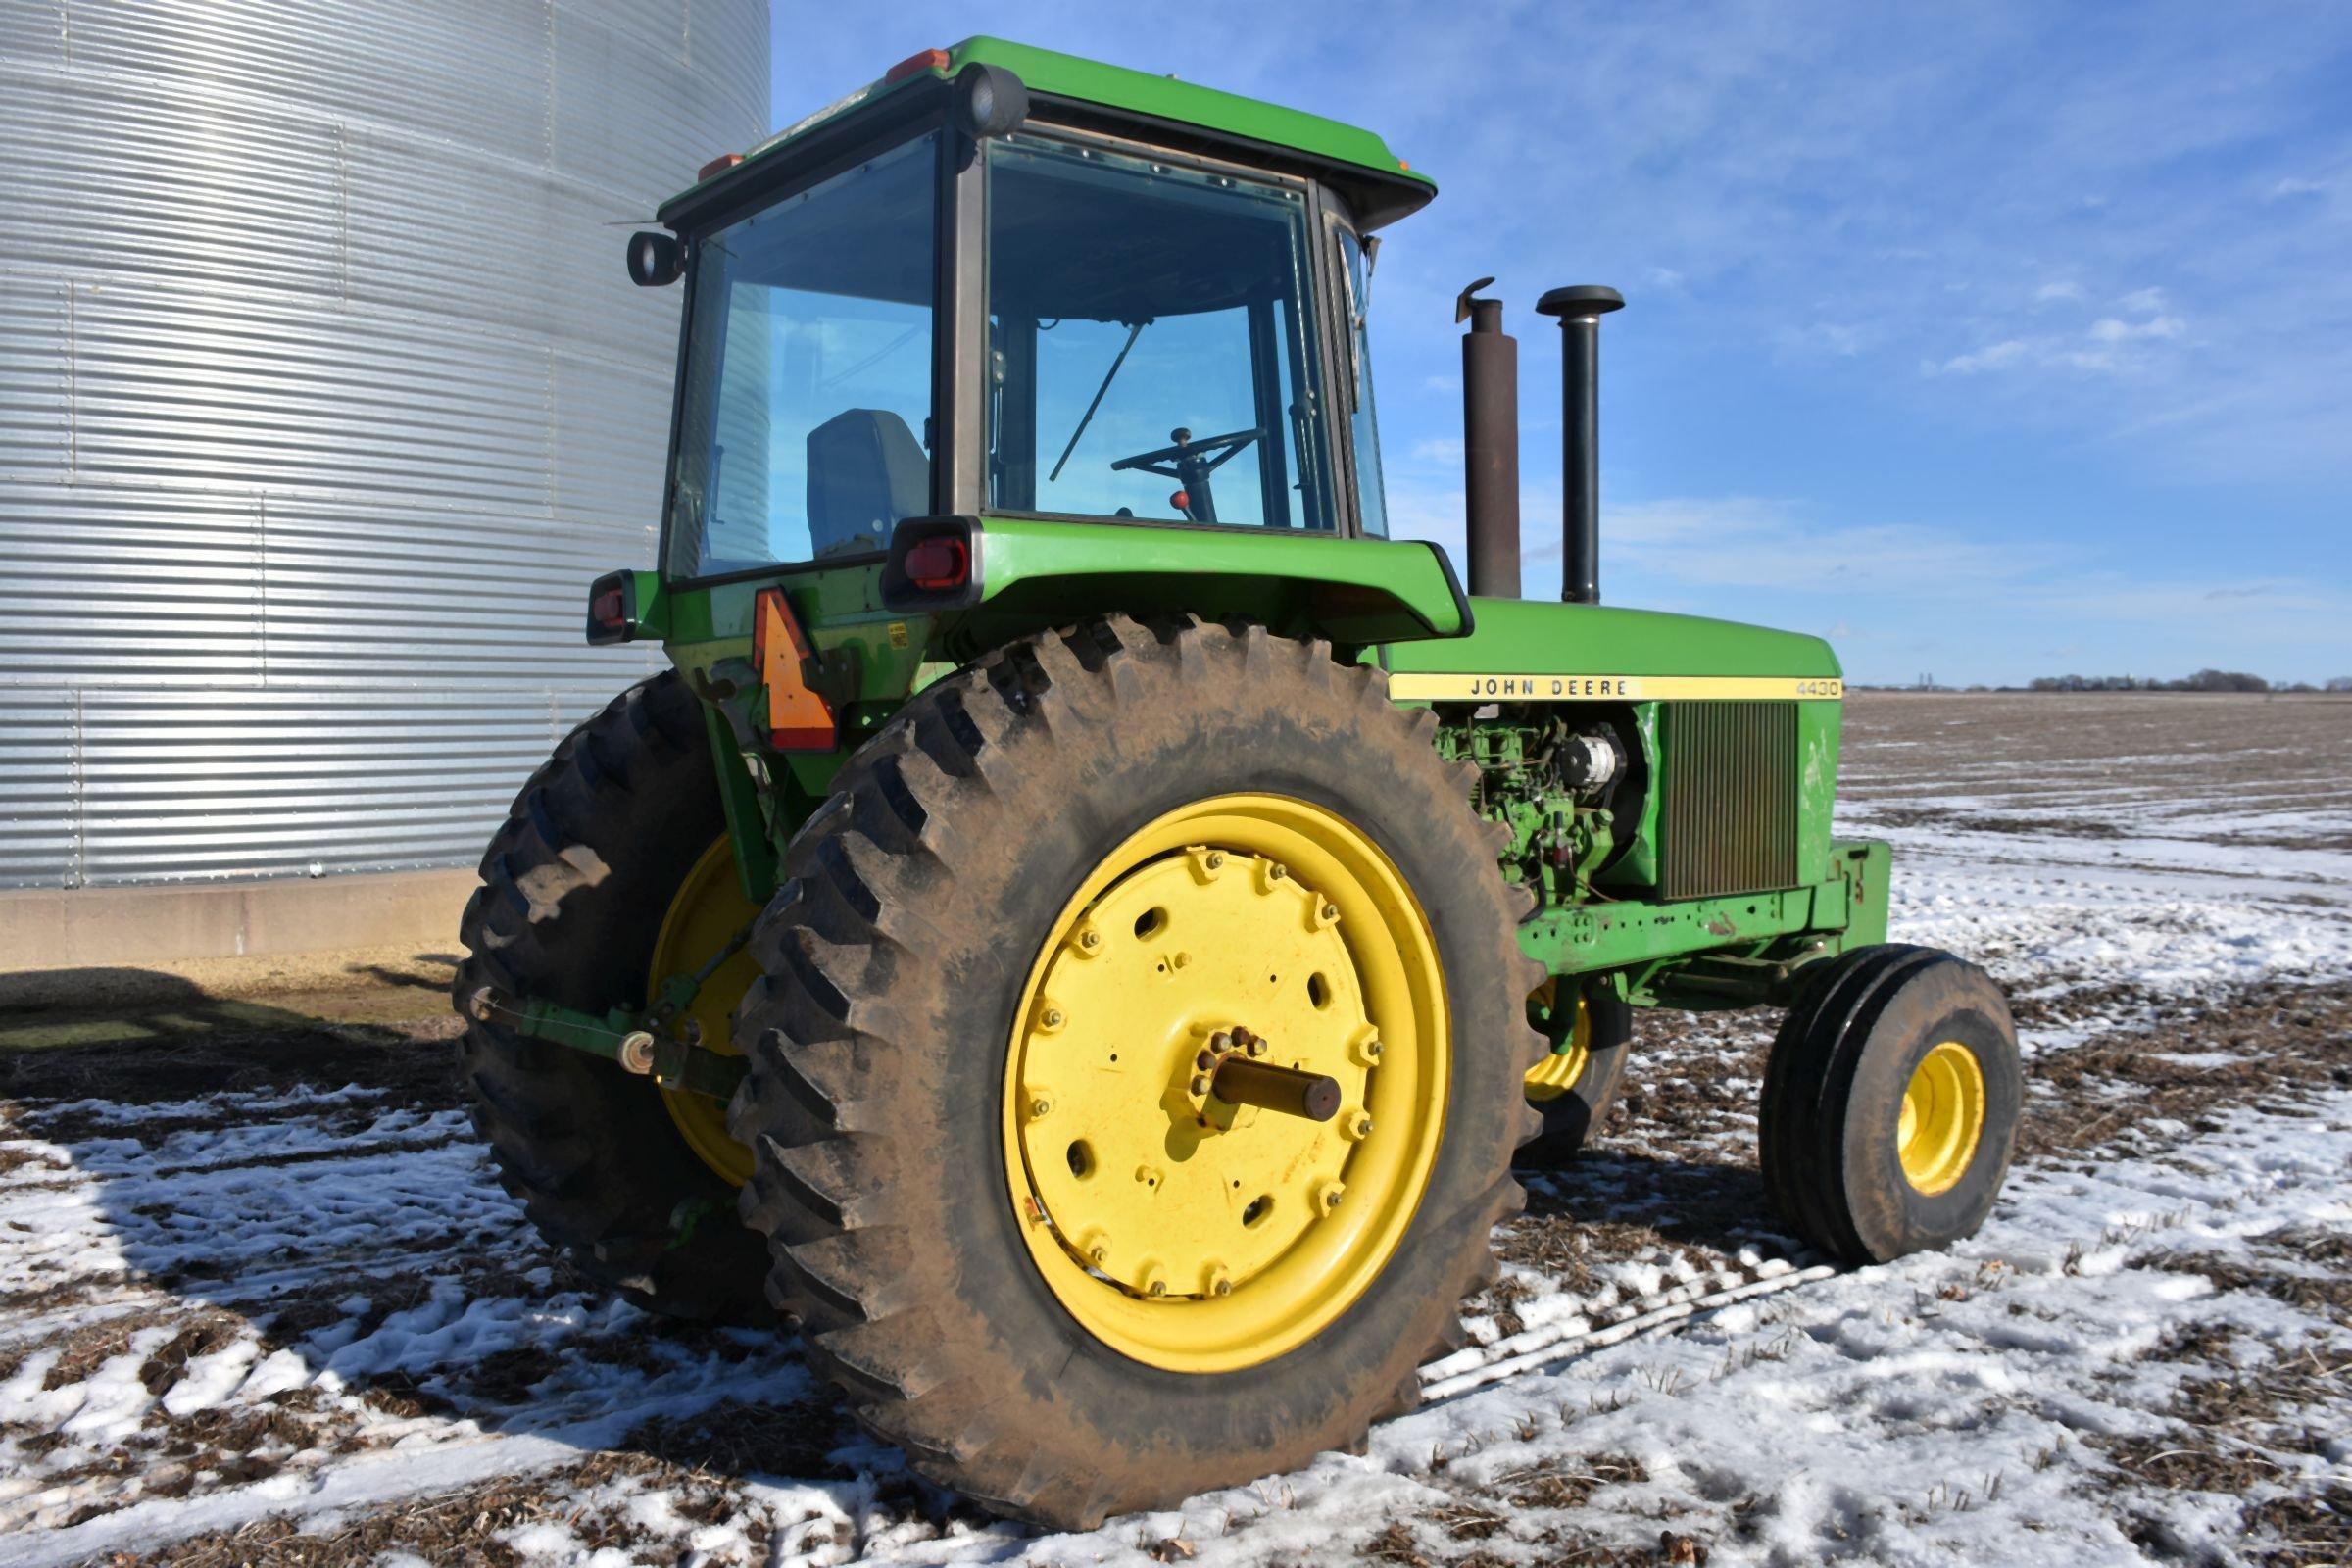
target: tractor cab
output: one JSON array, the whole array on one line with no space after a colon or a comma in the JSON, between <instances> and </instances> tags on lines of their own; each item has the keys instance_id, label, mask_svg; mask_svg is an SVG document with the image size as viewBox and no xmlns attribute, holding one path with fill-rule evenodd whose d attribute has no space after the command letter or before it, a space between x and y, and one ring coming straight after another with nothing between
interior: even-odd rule
<instances>
[{"instance_id":1,"label":"tractor cab","mask_svg":"<svg viewBox=\"0 0 2352 1568\"><path fill-rule=\"evenodd\" d=\"M991 40L927 52L745 158L721 160L661 214L674 233L638 235L630 256L640 282L686 281L686 320L665 508L664 577L683 583L879 556L905 519L946 514L1385 536L1386 528L1364 319L1374 226L1421 205L1433 192L1368 133L1197 87Z\"/></svg>"}]
</instances>

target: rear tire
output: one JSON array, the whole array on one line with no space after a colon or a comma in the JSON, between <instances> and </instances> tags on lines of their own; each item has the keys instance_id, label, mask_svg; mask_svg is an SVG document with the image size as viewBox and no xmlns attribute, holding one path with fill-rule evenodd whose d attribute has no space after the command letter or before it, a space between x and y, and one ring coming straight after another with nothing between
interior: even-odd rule
<instances>
[{"instance_id":1,"label":"rear tire","mask_svg":"<svg viewBox=\"0 0 2352 1568\"><path fill-rule=\"evenodd\" d=\"M1826 964L1782 1024L1769 1058L1760 1114L1760 1159L1770 1199L1782 1217L1810 1245L1850 1264L1885 1262L1911 1252L1944 1248L1975 1233L1992 1208L2010 1162L2023 1098L2022 1064L2006 1001L1985 971L1943 951L1905 945L1884 945L1854 950Z\"/></svg>"},{"instance_id":2,"label":"rear tire","mask_svg":"<svg viewBox=\"0 0 2352 1568\"><path fill-rule=\"evenodd\" d=\"M764 1245L735 1218L735 1193L691 1152L652 1081L601 1058L470 1017L466 1001L484 986L595 1013L643 1003L649 957L672 894L725 827L700 706L675 674L667 671L627 690L567 737L526 784L485 855L460 932L468 956L459 967L453 994L467 1023L459 1049L475 1129L489 1145L499 1176L544 1237L583 1272L649 1309L686 1318L772 1321L762 1291Z\"/></svg>"},{"instance_id":3,"label":"rear tire","mask_svg":"<svg viewBox=\"0 0 2352 1568\"><path fill-rule=\"evenodd\" d=\"M843 1389L859 1420L905 1449L915 1471L1003 1512L1072 1529L1305 1463L1417 1400L1419 1363L1459 1346L1458 1302L1493 1274L1489 1231L1523 1202L1509 1170L1512 1148L1536 1130L1519 1080L1542 1047L1518 1004L1541 977L1519 950L1494 830L1468 811L1462 779L1434 754L1428 715L1392 707L1380 672L1263 630L1109 618L1015 644L921 692L851 762L790 850L789 880L753 941L768 978L748 995L735 1033L753 1061L730 1125L757 1152L743 1214L774 1241L773 1299L802 1320L808 1358ZM1189 1111L1168 1110L1165 1153L1102 1161L1093 1174L1129 1205L1093 1272L1040 1256L1040 1245L1086 1247L1071 1210L1015 1212L1013 1086L1036 1119L1078 1114L1093 1086L1056 1078L1053 1111L1037 1107L1018 1062L1039 1025L1038 977L1092 933L1102 955L1162 929L1152 917L1071 926L1112 907L1083 891L1173 816L1245 794L1342 816L1391 862L1412 898L1387 906L1425 923L1440 961L1436 1006L1448 1042L1442 1127L1376 1269L1296 1347L1247 1365L1188 1371L1154 1360L1066 1293L1100 1290L1104 1315L1175 1313L1185 1325L1227 1321L1282 1265L1215 1291L1218 1273L1168 1269L1170 1296L1111 1281L1127 1258L1175 1256L1184 1240L1161 1223L1203 1143ZM1201 888L1224 888L1252 857L1213 835L1135 863L1135 877L1197 864ZM1102 1047L1140 1059L1159 1048L1154 997L1196 995L1205 981L1168 975ZM1333 1237L1382 1199L1366 1167L1348 1163L1349 1207L1333 1218ZM1413 1129L1377 1086L1361 1091L1392 1135ZM1042 1028L1074 1040L1090 1020L1054 1011ZM1182 1103L1184 1071L1136 1114ZM1167 930L1193 918L1180 889ZM1247 875L1284 876L1270 858Z\"/></svg>"}]
</instances>

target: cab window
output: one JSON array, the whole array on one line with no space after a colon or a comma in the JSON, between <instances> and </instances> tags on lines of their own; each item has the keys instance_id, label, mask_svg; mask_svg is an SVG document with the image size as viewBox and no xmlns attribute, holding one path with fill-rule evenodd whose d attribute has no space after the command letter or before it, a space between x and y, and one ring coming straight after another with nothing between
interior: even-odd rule
<instances>
[{"instance_id":1,"label":"cab window","mask_svg":"<svg viewBox=\"0 0 2352 1568\"><path fill-rule=\"evenodd\" d=\"M1336 523L1319 406L1304 192L1294 187L1156 163L1099 148L1016 136L988 143L987 496L992 511L1330 531Z\"/></svg>"},{"instance_id":2,"label":"cab window","mask_svg":"<svg viewBox=\"0 0 2352 1568\"><path fill-rule=\"evenodd\" d=\"M864 554L884 547L897 520L929 513L932 483L935 182L936 135L899 147L696 241L678 450L671 478L667 569L675 579Z\"/></svg>"}]
</instances>

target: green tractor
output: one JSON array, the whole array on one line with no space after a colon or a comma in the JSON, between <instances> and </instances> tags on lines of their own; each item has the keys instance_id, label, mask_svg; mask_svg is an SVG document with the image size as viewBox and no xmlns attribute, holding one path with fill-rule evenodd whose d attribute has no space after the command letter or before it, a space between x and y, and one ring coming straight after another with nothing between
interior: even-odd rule
<instances>
[{"instance_id":1,"label":"green tractor","mask_svg":"<svg viewBox=\"0 0 2352 1568\"><path fill-rule=\"evenodd\" d=\"M671 663L575 730L526 784L483 860L456 990L476 1124L537 1227L591 1276L666 1314L797 1324L808 1359L918 1472L1009 1514L1073 1527L1300 1465L1415 1402L1418 1366L1459 1345L1458 1303L1494 1276L1489 1232L1522 1205L1513 1161L1566 1159L1612 1100L1639 1008L1787 1007L1761 1101L1761 1162L1779 1214L1813 1249L1857 1263L1946 1245L1983 1222L2009 1163L2022 1079L2006 1004L1982 971L1940 951L1886 944L1888 851L1832 836L1841 670L1819 639L1596 603L1593 350L1608 289L1556 289L1568 408L1565 604L1519 600L1515 353L1494 301L1463 296L1471 593L1436 546L1388 539L1364 321L1378 230L1428 203L1435 186L1361 129L1162 77L979 37L918 56L745 155L718 160L628 245L637 283L685 286L660 564L592 586L588 641L661 640Z\"/></svg>"}]
</instances>

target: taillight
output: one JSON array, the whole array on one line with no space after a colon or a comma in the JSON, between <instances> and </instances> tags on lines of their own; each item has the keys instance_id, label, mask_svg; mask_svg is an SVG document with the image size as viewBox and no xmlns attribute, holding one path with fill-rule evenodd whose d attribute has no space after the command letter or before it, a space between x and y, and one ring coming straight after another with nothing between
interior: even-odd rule
<instances>
[{"instance_id":1,"label":"taillight","mask_svg":"<svg viewBox=\"0 0 2352 1568\"><path fill-rule=\"evenodd\" d=\"M603 574L589 586L584 637L589 644L600 646L630 641L643 629L638 621L637 584L635 572L623 570Z\"/></svg>"},{"instance_id":2,"label":"taillight","mask_svg":"<svg viewBox=\"0 0 2352 1568\"><path fill-rule=\"evenodd\" d=\"M908 581L916 588L931 592L948 591L962 587L969 580L970 555L964 540L954 536L938 536L914 544L907 549L903 560L903 568Z\"/></svg>"},{"instance_id":3,"label":"taillight","mask_svg":"<svg viewBox=\"0 0 2352 1568\"><path fill-rule=\"evenodd\" d=\"M978 602L986 565L980 519L962 514L902 518L895 526L878 585L884 608L929 614L966 608Z\"/></svg>"}]
</instances>

